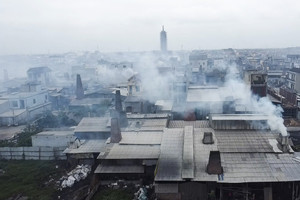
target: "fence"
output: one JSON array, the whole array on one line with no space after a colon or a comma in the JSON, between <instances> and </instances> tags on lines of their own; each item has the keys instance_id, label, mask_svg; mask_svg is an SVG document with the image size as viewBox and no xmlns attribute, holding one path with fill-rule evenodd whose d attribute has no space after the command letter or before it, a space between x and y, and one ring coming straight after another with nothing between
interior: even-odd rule
<instances>
[{"instance_id":1,"label":"fence","mask_svg":"<svg viewBox=\"0 0 300 200\"><path fill-rule=\"evenodd\" d=\"M0 159L15 160L65 160L67 159L66 154L62 153L65 149L65 147L1 147L0 150Z\"/></svg>"}]
</instances>

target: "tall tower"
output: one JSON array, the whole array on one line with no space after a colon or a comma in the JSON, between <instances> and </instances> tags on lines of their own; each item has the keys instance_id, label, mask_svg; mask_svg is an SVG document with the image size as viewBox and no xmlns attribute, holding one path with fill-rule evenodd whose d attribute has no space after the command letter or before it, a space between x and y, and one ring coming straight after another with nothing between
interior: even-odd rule
<instances>
[{"instance_id":1,"label":"tall tower","mask_svg":"<svg viewBox=\"0 0 300 200\"><path fill-rule=\"evenodd\" d=\"M162 52L166 52L167 50L167 34L165 30L164 32L164 26L162 26L162 31L160 33L160 44L161 50Z\"/></svg>"}]
</instances>

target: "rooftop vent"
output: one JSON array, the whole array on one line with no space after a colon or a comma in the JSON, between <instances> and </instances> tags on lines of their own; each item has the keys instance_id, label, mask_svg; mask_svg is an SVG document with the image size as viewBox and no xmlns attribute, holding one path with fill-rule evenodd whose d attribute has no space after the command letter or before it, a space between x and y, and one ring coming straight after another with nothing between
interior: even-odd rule
<instances>
[{"instance_id":1,"label":"rooftop vent","mask_svg":"<svg viewBox=\"0 0 300 200\"><path fill-rule=\"evenodd\" d=\"M220 152L218 151L210 151L209 160L207 167L207 173L210 174L221 174L223 173L223 169L221 165L221 163Z\"/></svg>"},{"instance_id":2,"label":"rooftop vent","mask_svg":"<svg viewBox=\"0 0 300 200\"><path fill-rule=\"evenodd\" d=\"M135 126L137 128L141 128L141 122L140 121L136 121Z\"/></svg>"},{"instance_id":3,"label":"rooftop vent","mask_svg":"<svg viewBox=\"0 0 300 200\"><path fill-rule=\"evenodd\" d=\"M203 141L202 139L203 144L213 144L214 142L212 132L204 132Z\"/></svg>"}]
</instances>

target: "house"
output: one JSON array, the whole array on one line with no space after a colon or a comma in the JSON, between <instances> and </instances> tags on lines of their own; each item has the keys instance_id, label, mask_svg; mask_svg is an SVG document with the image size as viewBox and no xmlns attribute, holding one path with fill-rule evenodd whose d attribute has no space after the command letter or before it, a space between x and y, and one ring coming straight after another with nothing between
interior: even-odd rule
<instances>
[{"instance_id":1,"label":"house","mask_svg":"<svg viewBox=\"0 0 300 200\"><path fill-rule=\"evenodd\" d=\"M49 85L51 82L51 77L50 75L51 69L45 66L43 67L39 67L31 68L27 70L27 76L29 81L32 82L38 83L44 85Z\"/></svg>"},{"instance_id":2,"label":"house","mask_svg":"<svg viewBox=\"0 0 300 200\"><path fill-rule=\"evenodd\" d=\"M300 68L293 68L289 70L286 72L286 76L287 88L288 86L291 90L292 89L296 90L297 93L300 93Z\"/></svg>"},{"instance_id":3,"label":"house","mask_svg":"<svg viewBox=\"0 0 300 200\"><path fill-rule=\"evenodd\" d=\"M39 114L41 114L47 110L51 110L51 104L49 101L48 95L48 91L44 90L42 90L38 92L17 92L4 96L0 97L0 100L7 100L9 105L9 111L5 112L0 115L1 124L4 125L10 125L15 124L24 123L33 119Z\"/></svg>"}]
</instances>

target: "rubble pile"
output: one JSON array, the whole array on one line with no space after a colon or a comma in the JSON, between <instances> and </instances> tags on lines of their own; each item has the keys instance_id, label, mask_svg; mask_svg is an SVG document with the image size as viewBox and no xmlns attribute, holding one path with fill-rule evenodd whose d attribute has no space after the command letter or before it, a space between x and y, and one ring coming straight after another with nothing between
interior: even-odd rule
<instances>
[{"instance_id":1,"label":"rubble pile","mask_svg":"<svg viewBox=\"0 0 300 200\"><path fill-rule=\"evenodd\" d=\"M124 180L118 180L118 181L107 184L106 187L117 190L120 189L124 189L133 193L134 195L134 200L145 200L154 199L153 196L154 187L152 184L148 185L137 184L129 183ZM133 192L136 191L138 192Z\"/></svg>"},{"instance_id":2,"label":"rubble pile","mask_svg":"<svg viewBox=\"0 0 300 200\"><path fill-rule=\"evenodd\" d=\"M73 186L75 182L79 182L80 180L84 180L88 175L91 171L91 166L87 165L78 165L78 166L67 174L67 176L63 176L60 180L61 182L61 188L71 187Z\"/></svg>"},{"instance_id":3,"label":"rubble pile","mask_svg":"<svg viewBox=\"0 0 300 200\"><path fill-rule=\"evenodd\" d=\"M134 193L135 198L133 199L136 200L148 200L147 195L147 189L145 187L141 187L136 193Z\"/></svg>"}]
</instances>

